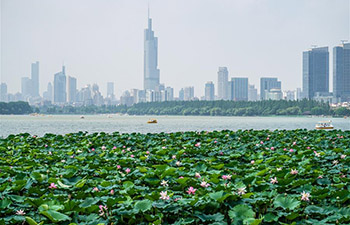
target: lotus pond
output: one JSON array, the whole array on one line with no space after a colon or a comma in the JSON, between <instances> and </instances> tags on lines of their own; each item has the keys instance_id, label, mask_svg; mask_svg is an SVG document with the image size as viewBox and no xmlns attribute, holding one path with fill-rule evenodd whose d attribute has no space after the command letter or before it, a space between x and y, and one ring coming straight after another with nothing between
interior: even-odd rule
<instances>
[{"instance_id":1,"label":"lotus pond","mask_svg":"<svg viewBox=\"0 0 350 225\"><path fill-rule=\"evenodd\" d=\"M234 131L160 133L156 134L86 133L82 132L63 135L47 134L41 137L32 136L28 134L11 135L0 140L0 224L171 224L350 224L350 131L282 130L271 131L267 130Z\"/></svg>"}]
</instances>

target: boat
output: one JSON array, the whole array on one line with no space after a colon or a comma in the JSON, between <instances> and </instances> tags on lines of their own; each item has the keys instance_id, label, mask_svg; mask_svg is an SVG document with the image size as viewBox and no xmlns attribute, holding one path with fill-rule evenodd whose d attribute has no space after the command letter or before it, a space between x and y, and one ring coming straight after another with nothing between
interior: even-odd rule
<instances>
[{"instance_id":1,"label":"boat","mask_svg":"<svg viewBox=\"0 0 350 225\"><path fill-rule=\"evenodd\" d=\"M85 118L82 114L80 117L80 119L84 119Z\"/></svg>"},{"instance_id":2,"label":"boat","mask_svg":"<svg viewBox=\"0 0 350 225\"><path fill-rule=\"evenodd\" d=\"M157 120L155 119L150 119L146 122L149 123L157 123Z\"/></svg>"},{"instance_id":3,"label":"boat","mask_svg":"<svg viewBox=\"0 0 350 225\"><path fill-rule=\"evenodd\" d=\"M315 129L323 130L326 129L332 129L334 128L332 124L331 125L331 121L321 121L317 123L315 127Z\"/></svg>"}]
</instances>

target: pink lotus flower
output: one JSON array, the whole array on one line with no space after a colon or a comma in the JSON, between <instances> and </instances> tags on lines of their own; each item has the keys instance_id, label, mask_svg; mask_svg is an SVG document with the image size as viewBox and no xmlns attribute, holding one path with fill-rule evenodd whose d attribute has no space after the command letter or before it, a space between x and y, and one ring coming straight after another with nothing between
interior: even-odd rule
<instances>
[{"instance_id":1,"label":"pink lotus flower","mask_svg":"<svg viewBox=\"0 0 350 225\"><path fill-rule=\"evenodd\" d=\"M130 168L127 168L125 171L127 174L130 173L131 169L130 171Z\"/></svg>"},{"instance_id":2,"label":"pink lotus flower","mask_svg":"<svg viewBox=\"0 0 350 225\"><path fill-rule=\"evenodd\" d=\"M175 198L174 200L175 202L183 198L179 197L179 198Z\"/></svg>"},{"instance_id":3,"label":"pink lotus flower","mask_svg":"<svg viewBox=\"0 0 350 225\"><path fill-rule=\"evenodd\" d=\"M292 149L290 149L289 152L294 152L294 150Z\"/></svg>"},{"instance_id":4,"label":"pink lotus flower","mask_svg":"<svg viewBox=\"0 0 350 225\"><path fill-rule=\"evenodd\" d=\"M46 145L45 143L45 147L48 147L47 143Z\"/></svg>"},{"instance_id":5,"label":"pink lotus flower","mask_svg":"<svg viewBox=\"0 0 350 225\"><path fill-rule=\"evenodd\" d=\"M260 141L260 144L264 144L264 142L262 141Z\"/></svg>"},{"instance_id":6,"label":"pink lotus flower","mask_svg":"<svg viewBox=\"0 0 350 225\"><path fill-rule=\"evenodd\" d=\"M51 183L49 187L49 189L56 189L58 187L54 184L56 183Z\"/></svg>"},{"instance_id":7,"label":"pink lotus flower","mask_svg":"<svg viewBox=\"0 0 350 225\"><path fill-rule=\"evenodd\" d=\"M334 160L332 163L335 165L339 164L338 163L338 160Z\"/></svg>"},{"instance_id":8,"label":"pink lotus flower","mask_svg":"<svg viewBox=\"0 0 350 225\"><path fill-rule=\"evenodd\" d=\"M114 150L118 148L116 147L115 145L112 149Z\"/></svg>"},{"instance_id":9,"label":"pink lotus flower","mask_svg":"<svg viewBox=\"0 0 350 225\"><path fill-rule=\"evenodd\" d=\"M298 174L298 171L295 169L291 169L291 170L290 174L294 175Z\"/></svg>"},{"instance_id":10,"label":"pink lotus flower","mask_svg":"<svg viewBox=\"0 0 350 225\"><path fill-rule=\"evenodd\" d=\"M273 184L278 183L277 178L275 177L273 178L269 178L272 180L269 182Z\"/></svg>"},{"instance_id":11,"label":"pink lotus flower","mask_svg":"<svg viewBox=\"0 0 350 225\"><path fill-rule=\"evenodd\" d=\"M287 151L287 148L282 149L285 151Z\"/></svg>"},{"instance_id":12,"label":"pink lotus flower","mask_svg":"<svg viewBox=\"0 0 350 225\"><path fill-rule=\"evenodd\" d=\"M168 183L168 181L164 180L162 180L161 185L164 186L169 186Z\"/></svg>"},{"instance_id":13,"label":"pink lotus flower","mask_svg":"<svg viewBox=\"0 0 350 225\"><path fill-rule=\"evenodd\" d=\"M271 138L267 137L266 140L269 140Z\"/></svg>"},{"instance_id":14,"label":"pink lotus flower","mask_svg":"<svg viewBox=\"0 0 350 225\"><path fill-rule=\"evenodd\" d=\"M257 148L259 145L260 144L256 144Z\"/></svg>"},{"instance_id":15,"label":"pink lotus flower","mask_svg":"<svg viewBox=\"0 0 350 225\"><path fill-rule=\"evenodd\" d=\"M123 148L122 153L125 153L125 150Z\"/></svg>"},{"instance_id":16,"label":"pink lotus flower","mask_svg":"<svg viewBox=\"0 0 350 225\"><path fill-rule=\"evenodd\" d=\"M342 156L341 154L341 159L345 159L346 157L346 155L344 153Z\"/></svg>"},{"instance_id":17,"label":"pink lotus flower","mask_svg":"<svg viewBox=\"0 0 350 225\"><path fill-rule=\"evenodd\" d=\"M197 178L201 178L201 176L197 171L195 174L196 179Z\"/></svg>"},{"instance_id":18,"label":"pink lotus flower","mask_svg":"<svg viewBox=\"0 0 350 225\"><path fill-rule=\"evenodd\" d=\"M106 205L105 206L101 205L99 205L99 207L100 211L99 209L100 214L98 215L102 216L106 213L103 211L107 211L107 209L108 209Z\"/></svg>"},{"instance_id":19,"label":"pink lotus flower","mask_svg":"<svg viewBox=\"0 0 350 225\"><path fill-rule=\"evenodd\" d=\"M233 175L222 175L222 179L226 180L230 180L232 176Z\"/></svg>"},{"instance_id":20,"label":"pink lotus flower","mask_svg":"<svg viewBox=\"0 0 350 225\"><path fill-rule=\"evenodd\" d=\"M316 157L320 157L320 153L317 153L315 150L314 153Z\"/></svg>"},{"instance_id":21,"label":"pink lotus flower","mask_svg":"<svg viewBox=\"0 0 350 225\"><path fill-rule=\"evenodd\" d=\"M195 147L200 147L201 143L199 142L195 144Z\"/></svg>"},{"instance_id":22,"label":"pink lotus flower","mask_svg":"<svg viewBox=\"0 0 350 225\"><path fill-rule=\"evenodd\" d=\"M302 195L301 200L305 201L309 201L310 193L308 193L304 191L300 194Z\"/></svg>"},{"instance_id":23,"label":"pink lotus flower","mask_svg":"<svg viewBox=\"0 0 350 225\"><path fill-rule=\"evenodd\" d=\"M126 146L123 146L123 148L126 148Z\"/></svg>"},{"instance_id":24,"label":"pink lotus flower","mask_svg":"<svg viewBox=\"0 0 350 225\"><path fill-rule=\"evenodd\" d=\"M51 155L52 155L52 152L50 150L48 154Z\"/></svg>"},{"instance_id":25,"label":"pink lotus flower","mask_svg":"<svg viewBox=\"0 0 350 225\"><path fill-rule=\"evenodd\" d=\"M146 154L150 154L150 152L148 151L146 151Z\"/></svg>"},{"instance_id":26,"label":"pink lotus flower","mask_svg":"<svg viewBox=\"0 0 350 225\"><path fill-rule=\"evenodd\" d=\"M202 181L200 185L201 186L205 188L209 187L210 185L210 184L204 181Z\"/></svg>"},{"instance_id":27,"label":"pink lotus flower","mask_svg":"<svg viewBox=\"0 0 350 225\"><path fill-rule=\"evenodd\" d=\"M113 188L110 192L111 195L114 195L114 191Z\"/></svg>"},{"instance_id":28,"label":"pink lotus flower","mask_svg":"<svg viewBox=\"0 0 350 225\"><path fill-rule=\"evenodd\" d=\"M22 216L26 214L24 211L24 210L21 209L16 211L16 215L21 215Z\"/></svg>"},{"instance_id":29,"label":"pink lotus flower","mask_svg":"<svg viewBox=\"0 0 350 225\"><path fill-rule=\"evenodd\" d=\"M167 200L169 200L170 197L167 195L167 191L164 191L160 192L160 199Z\"/></svg>"},{"instance_id":30,"label":"pink lotus flower","mask_svg":"<svg viewBox=\"0 0 350 225\"><path fill-rule=\"evenodd\" d=\"M253 160L251 160L251 164L254 164L256 162Z\"/></svg>"},{"instance_id":31,"label":"pink lotus flower","mask_svg":"<svg viewBox=\"0 0 350 225\"><path fill-rule=\"evenodd\" d=\"M296 145L296 142L293 142L293 145Z\"/></svg>"},{"instance_id":32,"label":"pink lotus flower","mask_svg":"<svg viewBox=\"0 0 350 225\"><path fill-rule=\"evenodd\" d=\"M164 147L163 145L162 149L166 149L165 145Z\"/></svg>"},{"instance_id":33,"label":"pink lotus flower","mask_svg":"<svg viewBox=\"0 0 350 225\"><path fill-rule=\"evenodd\" d=\"M271 150L275 150L275 148L273 147L271 147Z\"/></svg>"},{"instance_id":34,"label":"pink lotus flower","mask_svg":"<svg viewBox=\"0 0 350 225\"><path fill-rule=\"evenodd\" d=\"M134 158L134 155L133 154L129 157Z\"/></svg>"},{"instance_id":35,"label":"pink lotus flower","mask_svg":"<svg viewBox=\"0 0 350 225\"><path fill-rule=\"evenodd\" d=\"M192 186L189 188L188 189L186 192L189 194L193 194L194 195L196 190L198 189L194 189Z\"/></svg>"},{"instance_id":36,"label":"pink lotus flower","mask_svg":"<svg viewBox=\"0 0 350 225\"><path fill-rule=\"evenodd\" d=\"M117 165L117 169L120 169L122 167L119 165Z\"/></svg>"},{"instance_id":37,"label":"pink lotus flower","mask_svg":"<svg viewBox=\"0 0 350 225\"><path fill-rule=\"evenodd\" d=\"M174 155L173 154L172 159L176 159L176 155Z\"/></svg>"},{"instance_id":38,"label":"pink lotus flower","mask_svg":"<svg viewBox=\"0 0 350 225\"><path fill-rule=\"evenodd\" d=\"M310 149L310 147L307 147L307 149Z\"/></svg>"},{"instance_id":39,"label":"pink lotus flower","mask_svg":"<svg viewBox=\"0 0 350 225\"><path fill-rule=\"evenodd\" d=\"M102 150L106 150L106 147L104 146L101 147Z\"/></svg>"},{"instance_id":40,"label":"pink lotus flower","mask_svg":"<svg viewBox=\"0 0 350 225\"><path fill-rule=\"evenodd\" d=\"M93 191L98 192L99 192L99 190L96 186L95 188L94 186Z\"/></svg>"},{"instance_id":41,"label":"pink lotus flower","mask_svg":"<svg viewBox=\"0 0 350 225\"><path fill-rule=\"evenodd\" d=\"M90 150L95 151L95 149L93 148Z\"/></svg>"},{"instance_id":42,"label":"pink lotus flower","mask_svg":"<svg viewBox=\"0 0 350 225\"><path fill-rule=\"evenodd\" d=\"M217 143L216 139L214 142L215 143Z\"/></svg>"}]
</instances>

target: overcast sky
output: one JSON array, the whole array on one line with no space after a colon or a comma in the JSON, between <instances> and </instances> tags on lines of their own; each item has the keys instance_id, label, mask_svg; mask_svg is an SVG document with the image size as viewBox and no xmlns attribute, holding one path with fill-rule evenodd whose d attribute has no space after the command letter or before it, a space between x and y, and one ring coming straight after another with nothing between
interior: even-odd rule
<instances>
[{"instance_id":1,"label":"overcast sky","mask_svg":"<svg viewBox=\"0 0 350 225\"><path fill-rule=\"evenodd\" d=\"M230 77L249 77L249 83L259 86L259 77L278 77L282 82L282 90L291 90L302 86L302 52L314 45L330 47L330 63L332 59L332 48L343 40L350 40L349 0L148 0L1 0L1 82L7 83L9 93L19 92L21 77L30 76L30 64L36 61L40 61L40 93L46 90L47 82L52 82L54 73L59 72L64 61L67 75L76 77L79 89L87 84L97 83L103 95L106 96L106 82L113 81L118 98L123 91L133 88L143 89L143 36L147 23L147 6L149 2L154 32L159 41L158 62L161 83L175 88L175 97L181 87L194 86L196 96L204 95L204 85L208 80L217 83L217 72L219 65L228 67ZM329 70L332 77L332 63Z\"/></svg>"}]
</instances>

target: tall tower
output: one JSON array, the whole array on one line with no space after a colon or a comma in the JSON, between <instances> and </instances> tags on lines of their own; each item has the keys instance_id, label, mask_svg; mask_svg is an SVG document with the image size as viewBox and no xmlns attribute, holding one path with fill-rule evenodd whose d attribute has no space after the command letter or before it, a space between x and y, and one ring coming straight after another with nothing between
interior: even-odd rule
<instances>
[{"instance_id":1,"label":"tall tower","mask_svg":"<svg viewBox=\"0 0 350 225\"><path fill-rule=\"evenodd\" d=\"M322 95L329 92L329 56L328 47L320 47L318 48L313 48L307 51L303 51L303 94L305 98L310 99L314 98L318 93Z\"/></svg>"},{"instance_id":2,"label":"tall tower","mask_svg":"<svg viewBox=\"0 0 350 225\"><path fill-rule=\"evenodd\" d=\"M218 99L221 100L228 100L228 72L227 67L219 67L218 76Z\"/></svg>"},{"instance_id":3,"label":"tall tower","mask_svg":"<svg viewBox=\"0 0 350 225\"><path fill-rule=\"evenodd\" d=\"M66 80L65 67L63 66L61 72L55 74L54 77L54 93L53 91L54 96L53 97L54 103L66 103L67 99L66 88Z\"/></svg>"},{"instance_id":4,"label":"tall tower","mask_svg":"<svg viewBox=\"0 0 350 225\"><path fill-rule=\"evenodd\" d=\"M335 102L345 102L350 101L350 43L343 43L342 45L334 47L333 50L333 96L335 100Z\"/></svg>"},{"instance_id":5,"label":"tall tower","mask_svg":"<svg viewBox=\"0 0 350 225\"><path fill-rule=\"evenodd\" d=\"M39 63L38 61L36 62L31 64L31 73L32 89L32 96L34 97L38 97L39 95Z\"/></svg>"},{"instance_id":6,"label":"tall tower","mask_svg":"<svg viewBox=\"0 0 350 225\"><path fill-rule=\"evenodd\" d=\"M152 29L152 20L153 19L149 18L149 12L148 14L148 28L144 30L144 90L155 90L159 83L160 72L158 68L157 69L158 59L158 38L154 36L154 32Z\"/></svg>"},{"instance_id":7,"label":"tall tower","mask_svg":"<svg viewBox=\"0 0 350 225\"><path fill-rule=\"evenodd\" d=\"M273 89L281 89L281 81L278 81L278 78L273 78L264 77L260 78L260 99L262 100L266 100L268 99L267 95L270 90Z\"/></svg>"}]
</instances>

